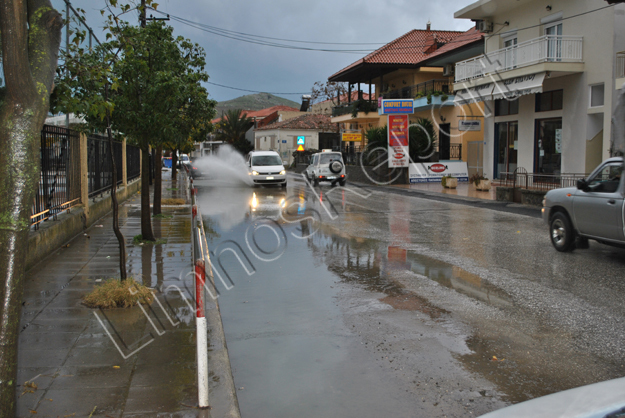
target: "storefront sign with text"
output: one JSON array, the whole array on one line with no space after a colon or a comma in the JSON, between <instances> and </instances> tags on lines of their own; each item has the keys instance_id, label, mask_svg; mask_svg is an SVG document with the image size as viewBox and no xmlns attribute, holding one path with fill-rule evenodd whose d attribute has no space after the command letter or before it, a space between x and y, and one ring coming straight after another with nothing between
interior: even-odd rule
<instances>
[{"instance_id":1,"label":"storefront sign with text","mask_svg":"<svg viewBox=\"0 0 625 418\"><path fill-rule=\"evenodd\" d=\"M409 159L408 150L409 152L408 142L409 138L408 133L408 127L409 119L408 115L388 115L388 151L389 155L388 164L388 168L408 167L409 163Z\"/></svg>"}]
</instances>

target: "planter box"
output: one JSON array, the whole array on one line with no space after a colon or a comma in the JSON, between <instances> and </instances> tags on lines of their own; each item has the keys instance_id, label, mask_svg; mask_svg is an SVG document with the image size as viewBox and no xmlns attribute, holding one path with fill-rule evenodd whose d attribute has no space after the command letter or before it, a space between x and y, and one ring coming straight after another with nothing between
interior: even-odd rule
<instances>
[{"instance_id":1,"label":"planter box","mask_svg":"<svg viewBox=\"0 0 625 418\"><path fill-rule=\"evenodd\" d=\"M458 180L457 178L446 178L444 187L453 189L457 188Z\"/></svg>"},{"instance_id":2,"label":"planter box","mask_svg":"<svg viewBox=\"0 0 625 418\"><path fill-rule=\"evenodd\" d=\"M537 206L542 207L542 201L547 191L541 191L521 189L521 203L526 205Z\"/></svg>"},{"instance_id":3,"label":"planter box","mask_svg":"<svg viewBox=\"0 0 625 418\"><path fill-rule=\"evenodd\" d=\"M491 181L489 180L480 180L478 184L476 185L476 189L480 191L487 191L491 189Z\"/></svg>"}]
</instances>

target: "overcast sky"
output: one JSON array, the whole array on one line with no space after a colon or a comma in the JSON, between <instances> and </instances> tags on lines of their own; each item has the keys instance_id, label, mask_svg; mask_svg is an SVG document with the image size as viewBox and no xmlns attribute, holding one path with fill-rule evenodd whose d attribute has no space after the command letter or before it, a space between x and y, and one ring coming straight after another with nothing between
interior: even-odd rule
<instances>
[{"instance_id":1,"label":"overcast sky","mask_svg":"<svg viewBox=\"0 0 625 418\"><path fill-rule=\"evenodd\" d=\"M425 29L428 19L435 30L467 30L473 25L471 21L454 19L452 14L475 0L318 0L307 2L292 0L160 0L158 10L171 15L172 19L168 22L174 29L174 34L183 36L199 44L205 49L207 60L206 70L212 83L251 91L236 90L210 84L206 85L211 97L220 102L256 92L270 92L300 103L302 93L309 93L314 81L326 81L328 77L374 50L413 29ZM330 52L281 48L236 40L210 33L177 20L177 18L218 29L253 35L253 42L269 42L301 48L340 50L361 50L358 52ZM105 0L71 0L72 5L87 11L87 23L93 28L100 40L105 40L101 30L103 19L99 12ZM51 0L58 11L65 9L63 0ZM137 23L138 13L127 15L129 21ZM163 17L159 14L148 11L148 16ZM346 43L370 43L364 46ZM242 37L230 32L228 36ZM285 40L307 41L303 42L289 42Z\"/></svg>"}]
</instances>

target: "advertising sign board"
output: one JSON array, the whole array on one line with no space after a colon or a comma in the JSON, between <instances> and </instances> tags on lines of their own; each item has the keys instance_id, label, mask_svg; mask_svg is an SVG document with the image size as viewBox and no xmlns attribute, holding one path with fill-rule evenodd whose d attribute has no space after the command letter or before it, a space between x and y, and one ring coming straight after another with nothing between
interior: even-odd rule
<instances>
[{"instance_id":1,"label":"advertising sign board","mask_svg":"<svg viewBox=\"0 0 625 418\"><path fill-rule=\"evenodd\" d=\"M379 110L379 114L414 114L414 99L383 99L382 102L382 106Z\"/></svg>"},{"instance_id":2,"label":"advertising sign board","mask_svg":"<svg viewBox=\"0 0 625 418\"><path fill-rule=\"evenodd\" d=\"M409 120L408 115L388 115L388 156L389 154L388 165L389 168L408 167L409 163L409 157L408 153L409 149L408 143L409 139L408 132L408 128Z\"/></svg>"},{"instance_id":3,"label":"advertising sign board","mask_svg":"<svg viewBox=\"0 0 625 418\"><path fill-rule=\"evenodd\" d=\"M360 133L343 133L342 136L342 141L347 142L361 142L362 140L362 134Z\"/></svg>"},{"instance_id":4,"label":"advertising sign board","mask_svg":"<svg viewBox=\"0 0 625 418\"><path fill-rule=\"evenodd\" d=\"M456 161L446 161L444 162L411 163L409 167L409 175L410 183L435 182L440 182L443 176L451 175L457 178L459 182L468 182L468 168L466 162Z\"/></svg>"}]
</instances>

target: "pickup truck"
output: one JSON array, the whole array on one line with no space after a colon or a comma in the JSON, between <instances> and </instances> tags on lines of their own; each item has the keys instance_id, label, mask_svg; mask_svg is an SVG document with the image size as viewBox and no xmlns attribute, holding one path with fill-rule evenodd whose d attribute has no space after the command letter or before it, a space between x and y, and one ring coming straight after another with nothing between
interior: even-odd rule
<instances>
[{"instance_id":1,"label":"pickup truck","mask_svg":"<svg viewBox=\"0 0 625 418\"><path fill-rule=\"evenodd\" d=\"M625 182L622 178L624 157L614 157L605 161L598 167L585 179L578 180L577 187L562 188L548 191L543 201L542 217L549 227L551 241L556 250L563 252L571 251L577 248L588 248L588 240L592 239L604 244L625 247L625 207L624 203L625 189Z\"/></svg>"}]
</instances>

